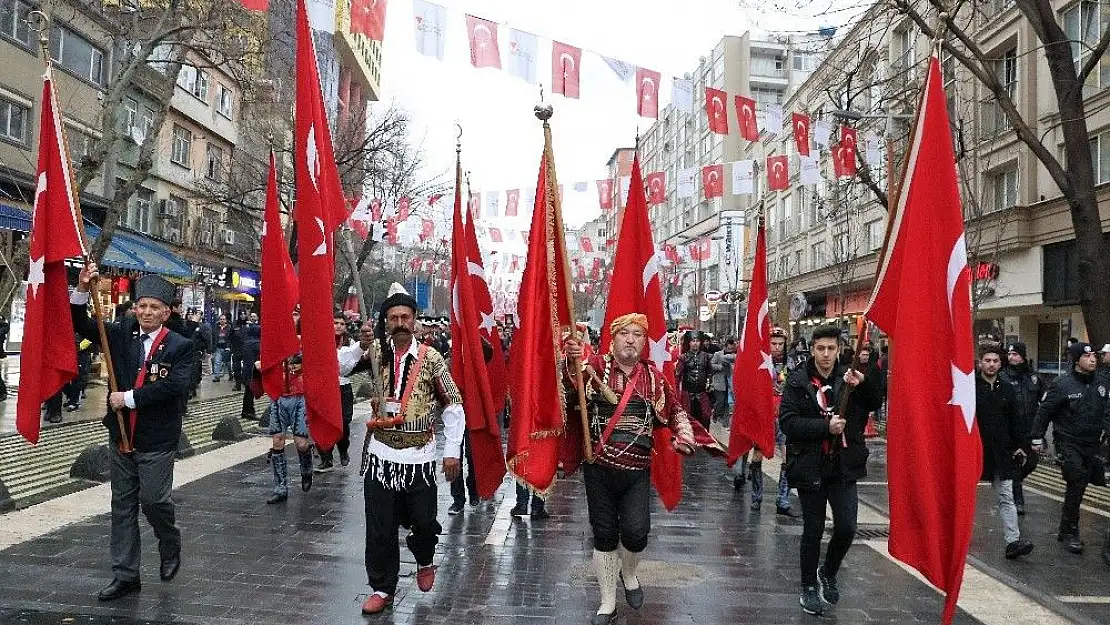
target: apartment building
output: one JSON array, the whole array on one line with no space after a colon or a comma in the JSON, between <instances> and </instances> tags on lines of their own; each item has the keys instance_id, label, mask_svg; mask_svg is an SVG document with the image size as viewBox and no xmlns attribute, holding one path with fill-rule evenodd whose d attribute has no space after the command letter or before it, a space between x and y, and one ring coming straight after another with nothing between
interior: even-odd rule
<instances>
[{"instance_id":1,"label":"apartment building","mask_svg":"<svg viewBox=\"0 0 1110 625\"><path fill-rule=\"evenodd\" d=\"M790 38L761 42L747 33L740 36L725 36L686 78L693 82L693 108L688 112L670 104L661 111L659 118L644 134L641 141L642 166L645 173L661 171L666 173L665 201L648 209L657 244L687 249L697 245L708 246L710 255L694 254L699 260L684 262L679 268L678 285L669 289L669 297L684 301L668 301L668 310L685 312L684 318L673 319L717 332L732 333L736 326L736 307L720 307L707 323L697 319L706 291L738 290L743 275L744 221L745 196L732 194L727 184L723 197L706 200L699 183L695 197L679 198L678 183L680 172L719 163L727 164L744 158L746 141L739 136L730 96L742 95L756 99L761 121L767 106L781 104L812 70L817 58L816 54L799 46ZM725 135L710 132L704 105L707 86L729 93L730 132ZM724 253L726 246L731 254L726 258Z\"/></svg>"},{"instance_id":2,"label":"apartment building","mask_svg":"<svg viewBox=\"0 0 1110 625\"><path fill-rule=\"evenodd\" d=\"M962 186L978 335L1005 341L1024 340L1042 373L1059 372L1066 337L1086 335L1078 295L1074 233L1068 207L1054 181L1027 145L1019 141L994 97L952 58L941 57ZM833 321L847 322L866 308L886 227L886 211L860 179L834 181L826 149L821 151L823 182L803 187L795 175L787 191L761 194L746 207L749 222L762 207L768 228L768 260L774 320L805 337L815 324ZM884 192L891 171L898 171L931 45L909 21L877 3L850 31L804 84L784 104L787 111L807 111L817 119L857 126L861 140L870 133L875 141L876 162L866 169ZM1062 157L1063 142L1055 96L1046 60L1033 29L1010 1L987 2L967 27L977 44L993 61L995 75L1008 88L1020 113L1050 150ZM1110 140L1110 62L1104 60L1084 88L1104 232L1110 228ZM1108 24L1098 16L1108 11L1105 2L1054 2L1059 21L1072 39L1099 37ZM793 172L798 168L791 136L763 142L762 152L791 154ZM1087 49L1076 48L1076 63L1086 60ZM857 87L844 89L850 75Z\"/></svg>"}]
</instances>

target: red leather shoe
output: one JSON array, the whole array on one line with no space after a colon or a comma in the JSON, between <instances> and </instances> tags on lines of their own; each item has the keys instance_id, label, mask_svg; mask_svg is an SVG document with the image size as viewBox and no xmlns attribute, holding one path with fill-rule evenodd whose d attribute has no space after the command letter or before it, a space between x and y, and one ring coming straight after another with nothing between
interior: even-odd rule
<instances>
[{"instance_id":1,"label":"red leather shoe","mask_svg":"<svg viewBox=\"0 0 1110 625\"><path fill-rule=\"evenodd\" d=\"M428 566L420 567L417 572L416 576L418 588L423 592L427 592L431 590L434 584L436 572L436 567L431 565Z\"/></svg>"},{"instance_id":2,"label":"red leather shoe","mask_svg":"<svg viewBox=\"0 0 1110 625\"><path fill-rule=\"evenodd\" d=\"M393 595L388 595L384 596L377 593L371 593L367 599L363 604L361 610L363 614L371 615L379 613L392 606L394 599Z\"/></svg>"}]
</instances>

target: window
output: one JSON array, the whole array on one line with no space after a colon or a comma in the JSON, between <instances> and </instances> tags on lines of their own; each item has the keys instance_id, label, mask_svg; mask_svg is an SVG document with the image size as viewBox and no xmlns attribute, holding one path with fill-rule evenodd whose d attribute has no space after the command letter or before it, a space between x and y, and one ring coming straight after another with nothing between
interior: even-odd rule
<instances>
[{"instance_id":1,"label":"window","mask_svg":"<svg viewBox=\"0 0 1110 625\"><path fill-rule=\"evenodd\" d=\"M814 55L808 53L794 52L792 58L793 70L808 72L813 70L814 64Z\"/></svg>"},{"instance_id":2,"label":"window","mask_svg":"<svg viewBox=\"0 0 1110 625\"><path fill-rule=\"evenodd\" d=\"M68 145L70 152L70 158L75 164L79 164L85 157L91 154L94 142L92 138L82 132L74 130L68 130Z\"/></svg>"},{"instance_id":3,"label":"window","mask_svg":"<svg viewBox=\"0 0 1110 625\"><path fill-rule=\"evenodd\" d=\"M209 78L206 72L200 70L196 70L196 78L191 92L193 95L207 103L209 84Z\"/></svg>"},{"instance_id":4,"label":"window","mask_svg":"<svg viewBox=\"0 0 1110 625\"><path fill-rule=\"evenodd\" d=\"M24 145L27 141L28 135L28 126L31 112L29 108L7 100L0 99L0 136Z\"/></svg>"},{"instance_id":5,"label":"window","mask_svg":"<svg viewBox=\"0 0 1110 625\"><path fill-rule=\"evenodd\" d=\"M844 262L854 257L854 250L849 239L849 233L845 231L834 236L834 261L838 263Z\"/></svg>"},{"instance_id":6,"label":"window","mask_svg":"<svg viewBox=\"0 0 1110 625\"><path fill-rule=\"evenodd\" d=\"M25 46L30 46L32 39L28 22L28 16L32 8L26 3L21 0L0 0L0 36L11 39Z\"/></svg>"},{"instance_id":7,"label":"window","mask_svg":"<svg viewBox=\"0 0 1110 625\"><path fill-rule=\"evenodd\" d=\"M1017 201L1017 167L991 175L990 180L992 197L991 208L995 211L1002 210L1016 205Z\"/></svg>"},{"instance_id":8,"label":"window","mask_svg":"<svg viewBox=\"0 0 1110 625\"><path fill-rule=\"evenodd\" d=\"M1012 101L1016 98L1017 89L1017 64L1016 49L1011 49L1003 53L1001 57L993 62L993 71L996 78ZM983 121L984 137L989 138L1007 131L1012 127L1005 113L992 93L983 103Z\"/></svg>"},{"instance_id":9,"label":"window","mask_svg":"<svg viewBox=\"0 0 1110 625\"><path fill-rule=\"evenodd\" d=\"M182 166L188 168L190 167L190 158L192 138L192 133L187 129L175 124L173 128L171 158L171 162Z\"/></svg>"},{"instance_id":10,"label":"window","mask_svg":"<svg viewBox=\"0 0 1110 625\"><path fill-rule=\"evenodd\" d=\"M224 160L224 150L210 143L207 145L206 160L205 177L210 180L218 182L223 178Z\"/></svg>"},{"instance_id":11,"label":"window","mask_svg":"<svg viewBox=\"0 0 1110 625\"><path fill-rule=\"evenodd\" d=\"M892 78L898 86L904 86L912 80L912 70L915 60L912 32L908 29L895 31L892 45L891 58L891 66Z\"/></svg>"},{"instance_id":12,"label":"window","mask_svg":"<svg viewBox=\"0 0 1110 625\"><path fill-rule=\"evenodd\" d=\"M128 210L126 225L134 230L145 233L150 233L151 224L154 199L154 192L144 188L138 189Z\"/></svg>"},{"instance_id":13,"label":"window","mask_svg":"<svg viewBox=\"0 0 1110 625\"><path fill-rule=\"evenodd\" d=\"M817 270L822 268L826 265L823 243L816 243L812 245L810 252L811 264L812 270Z\"/></svg>"},{"instance_id":14,"label":"window","mask_svg":"<svg viewBox=\"0 0 1110 625\"><path fill-rule=\"evenodd\" d=\"M885 228L882 220L876 220L866 224L867 248L867 252L873 252L881 248L885 234Z\"/></svg>"},{"instance_id":15,"label":"window","mask_svg":"<svg viewBox=\"0 0 1110 625\"><path fill-rule=\"evenodd\" d=\"M1087 62L1100 38L1102 29L1110 23L1110 2L1106 0L1084 0L1063 11L1061 20L1066 36L1071 42L1073 58L1077 72ZM1091 73L1083 87L1087 93L1110 85L1110 57L1104 54L1100 61L1100 67Z\"/></svg>"},{"instance_id":16,"label":"window","mask_svg":"<svg viewBox=\"0 0 1110 625\"><path fill-rule=\"evenodd\" d=\"M1101 184L1101 183L1110 182L1110 130L1091 138L1089 142L1091 153L1091 157L1096 179L1096 183Z\"/></svg>"},{"instance_id":17,"label":"window","mask_svg":"<svg viewBox=\"0 0 1110 625\"><path fill-rule=\"evenodd\" d=\"M53 60L82 79L101 85L105 83L104 68L105 62L103 50L97 47L83 37L62 24L55 23L51 29L50 40L50 52Z\"/></svg>"},{"instance_id":18,"label":"window","mask_svg":"<svg viewBox=\"0 0 1110 625\"><path fill-rule=\"evenodd\" d=\"M134 98L128 97L124 99L125 117L125 123L124 128L128 131L135 127L138 120L139 104Z\"/></svg>"},{"instance_id":19,"label":"window","mask_svg":"<svg viewBox=\"0 0 1110 625\"><path fill-rule=\"evenodd\" d=\"M217 112L225 117L231 119L233 112L233 98L232 91L227 87L221 84L217 84L217 93L216 108Z\"/></svg>"},{"instance_id":20,"label":"window","mask_svg":"<svg viewBox=\"0 0 1110 625\"><path fill-rule=\"evenodd\" d=\"M792 273L801 273L803 270L802 251L797 249L794 253L794 260L792 269Z\"/></svg>"},{"instance_id":21,"label":"window","mask_svg":"<svg viewBox=\"0 0 1110 625\"><path fill-rule=\"evenodd\" d=\"M756 103L757 109L762 108L767 105L776 104L781 104L783 101L783 90L774 89L751 88L751 97Z\"/></svg>"}]
</instances>

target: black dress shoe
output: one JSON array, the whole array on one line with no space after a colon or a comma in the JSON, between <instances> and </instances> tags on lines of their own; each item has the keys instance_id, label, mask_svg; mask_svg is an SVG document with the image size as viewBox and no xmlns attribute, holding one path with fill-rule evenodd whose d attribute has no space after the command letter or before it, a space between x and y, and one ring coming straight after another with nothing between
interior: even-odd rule
<instances>
[{"instance_id":1,"label":"black dress shoe","mask_svg":"<svg viewBox=\"0 0 1110 625\"><path fill-rule=\"evenodd\" d=\"M176 575L180 567L181 563L180 551L178 551L172 555L162 559L160 567L160 578L164 581L171 581Z\"/></svg>"},{"instance_id":2,"label":"black dress shoe","mask_svg":"<svg viewBox=\"0 0 1110 625\"><path fill-rule=\"evenodd\" d=\"M590 618L590 625L609 625L615 622L616 618L616 611L608 614L596 614Z\"/></svg>"},{"instance_id":3,"label":"black dress shoe","mask_svg":"<svg viewBox=\"0 0 1110 625\"><path fill-rule=\"evenodd\" d=\"M98 599L101 601L111 601L125 596L129 594L136 593L141 590L141 584L139 580L125 581L116 579L98 592Z\"/></svg>"},{"instance_id":4,"label":"black dress shoe","mask_svg":"<svg viewBox=\"0 0 1110 625\"><path fill-rule=\"evenodd\" d=\"M621 582L624 587L626 600L630 607L634 609L639 609L644 604L644 593L642 585L640 587L631 590L624 586L623 572L619 577Z\"/></svg>"}]
</instances>

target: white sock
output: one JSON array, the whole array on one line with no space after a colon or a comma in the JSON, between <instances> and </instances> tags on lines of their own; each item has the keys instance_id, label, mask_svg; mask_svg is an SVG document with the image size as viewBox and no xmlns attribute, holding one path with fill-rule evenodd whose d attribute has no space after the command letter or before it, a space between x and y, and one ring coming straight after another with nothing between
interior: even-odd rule
<instances>
[{"instance_id":1,"label":"white sock","mask_svg":"<svg viewBox=\"0 0 1110 625\"><path fill-rule=\"evenodd\" d=\"M622 546L619 551L621 562L621 574L623 578L624 587L628 590L637 590L640 586L636 571L640 558L640 554L629 552Z\"/></svg>"},{"instance_id":2,"label":"white sock","mask_svg":"<svg viewBox=\"0 0 1110 625\"><path fill-rule=\"evenodd\" d=\"M616 587L618 575L620 571L619 557L616 551L608 552L602 552L595 549L593 553L595 567L597 574L601 598L601 604L596 614L613 614L616 609Z\"/></svg>"}]
</instances>

